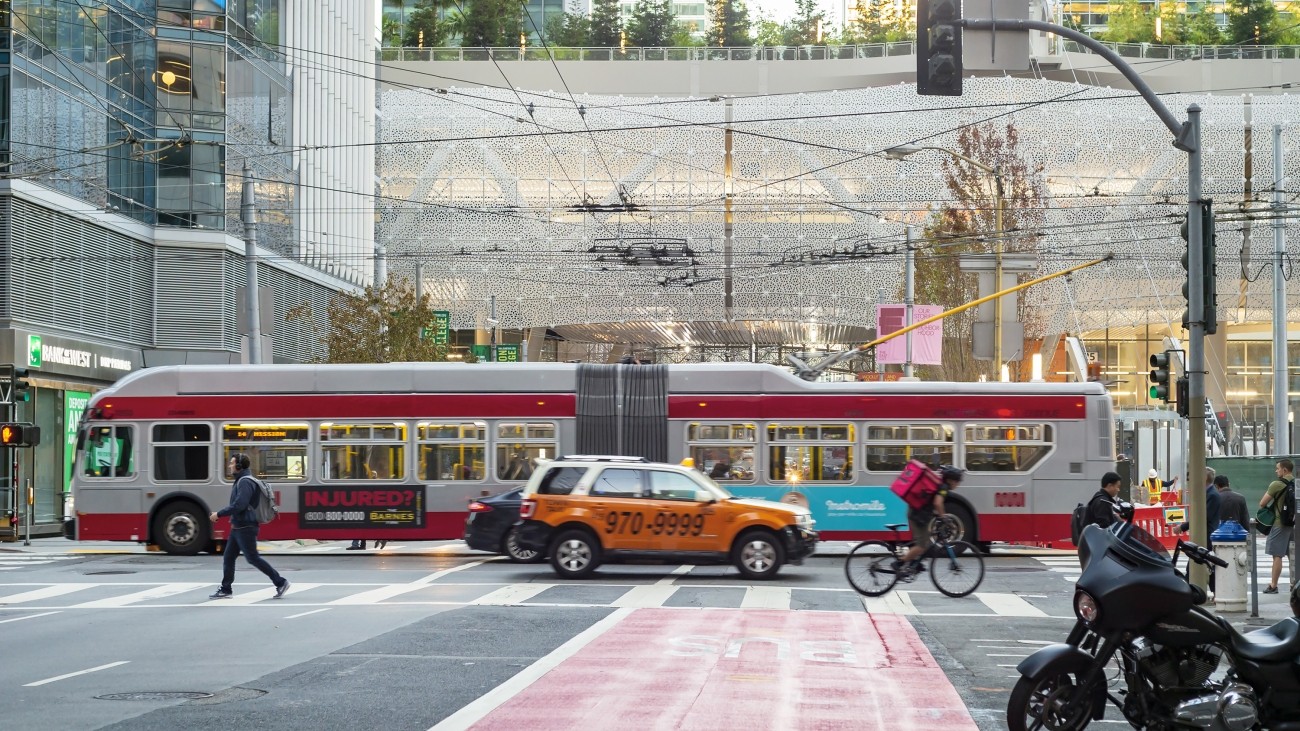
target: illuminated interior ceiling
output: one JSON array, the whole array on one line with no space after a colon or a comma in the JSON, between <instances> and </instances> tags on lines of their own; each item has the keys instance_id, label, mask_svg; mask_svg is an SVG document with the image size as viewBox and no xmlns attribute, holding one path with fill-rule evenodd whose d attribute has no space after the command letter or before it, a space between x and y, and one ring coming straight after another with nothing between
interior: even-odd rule
<instances>
[{"instance_id":1,"label":"illuminated interior ceiling","mask_svg":"<svg viewBox=\"0 0 1300 731\"><path fill-rule=\"evenodd\" d=\"M899 161L880 152L904 143L957 149L956 129L985 120L1017 126L1020 158L1041 170L1048 206L1037 234L1039 276L1114 252L1115 260L1030 289L1027 297L1045 333L1178 323L1183 309L1179 218L1186 209L1187 158L1144 102L1129 92L1051 81L1005 78L969 79L960 98L919 97L912 85L733 99L733 161L729 182L724 169L726 103L720 100L612 97L480 88L384 91L378 167L383 197L378 234L387 247L390 273L411 276L416 260L423 263L424 288L458 328L483 326L493 295L503 328L609 323L774 322L870 327L878 299L902 300L904 223L920 224L954 199L940 174L944 153L924 150ZM1191 102L1203 107L1204 191L1222 218L1240 209L1246 184L1245 103L1240 97L1165 95L1164 100L1180 120ZM1225 323L1271 321L1271 221L1251 223L1250 250L1243 256L1245 222L1224 220L1218 224L1218 306ZM1294 96L1255 96L1252 186L1257 208L1272 200L1272 125L1282 123L1284 146L1300 144ZM1300 229L1289 219L1284 226L1291 261L1300 253ZM723 238L729 186L733 236L730 267ZM1287 155L1285 175L1300 180L1300 159ZM1300 287L1290 287L1288 310L1296 319ZM941 250L922 246L917 257L942 256ZM724 299L728 275L734 292L730 311Z\"/></svg>"}]
</instances>

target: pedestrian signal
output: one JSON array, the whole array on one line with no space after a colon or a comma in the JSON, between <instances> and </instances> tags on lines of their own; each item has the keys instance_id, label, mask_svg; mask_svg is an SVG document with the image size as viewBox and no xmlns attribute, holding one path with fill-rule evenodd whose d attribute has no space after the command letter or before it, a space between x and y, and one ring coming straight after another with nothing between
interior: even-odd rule
<instances>
[{"instance_id":1,"label":"pedestrian signal","mask_svg":"<svg viewBox=\"0 0 1300 731\"><path fill-rule=\"evenodd\" d=\"M30 447L38 445L40 440L40 428L30 423L0 423L0 446L9 447Z\"/></svg>"}]
</instances>

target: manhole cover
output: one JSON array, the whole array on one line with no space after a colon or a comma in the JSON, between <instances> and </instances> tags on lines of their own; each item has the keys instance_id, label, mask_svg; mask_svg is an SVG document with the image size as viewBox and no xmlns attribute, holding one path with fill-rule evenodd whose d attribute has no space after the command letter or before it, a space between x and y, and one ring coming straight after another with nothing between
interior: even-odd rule
<instances>
[{"instance_id":1,"label":"manhole cover","mask_svg":"<svg viewBox=\"0 0 1300 731\"><path fill-rule=\"evenodd\" d=\"M1041 568L1037 567L988 567L984 570L988 572L1038 572L1050 570L1045 567Z\"/></svg>"},{"instance_id":2,"label":"manhole cover","mask_svg":"<svg viewBox=\"0 0 1300 731\"><path fill-rule=\"evenodd\" d=\"M101 571L95 571L87 572L83 575L124 575L137 573L135 571L125 570L105 570Z\"/></svg>"},{"instance_id":3,"label":"manhole cover","mask_svg":"<svg viewBox=\"0 0 1300 731\"><path fill-rule=\"evenodd\" d=\"M212 693L185 691L156 691L154 692L133 692L106 694L94 697L98 700L109 700L148 701L179 700L191 700L208 698L212 697Z\"/></svg>"}]
</instances>

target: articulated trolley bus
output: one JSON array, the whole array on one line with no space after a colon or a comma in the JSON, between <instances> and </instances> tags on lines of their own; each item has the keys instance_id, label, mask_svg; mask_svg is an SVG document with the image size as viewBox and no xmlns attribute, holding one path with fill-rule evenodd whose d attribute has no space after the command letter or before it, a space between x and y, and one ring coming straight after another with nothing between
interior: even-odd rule
<instances>
[{"instance_id":1,"label":"articulated trolley bus","mask_svg":"<svg viewBox=\"0 0 1300 731\"><path fill-rule=\"evenodd\" d=\"M208 513L227 504L232 478L224 469L232 452L249 454L254 472L274 488L282 516L262 528L263 539L455 539L462 535L469 500L522 485L539 460L567 454L626 454L673 462L692 457L696 467L736 495L807 504L824 540L887 537L886 524L905 522L905 505L888 488L909 459L964 467L969 475L948 502L970 541L1047 542L1067 539L1069 513L1114 466L1112 406L1104 387L1093 383L809 383L776 366L750 364L628 365L403 363L366 365L180 366L144 369L93 396L79 429L73 488L77 539L149 542L178 555L208 550L230 529L225 519L210 525Z\"/></svg>"}]
</instances>

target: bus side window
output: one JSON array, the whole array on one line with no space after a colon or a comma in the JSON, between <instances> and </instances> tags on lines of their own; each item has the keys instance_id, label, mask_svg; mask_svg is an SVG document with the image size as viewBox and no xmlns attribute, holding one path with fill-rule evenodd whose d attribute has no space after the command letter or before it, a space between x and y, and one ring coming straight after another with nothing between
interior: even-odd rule
<instances>
[{"instance_id":1,"label":"bus side window","mask_svg":"<svg viewBox=\"0 0 1300 731\"><path fill-rule=\"evenodd\" d=\"M134 475L133 429L127 426L93 427L89 433L84 451L83 474L89 477L130 477Z\"/></svg>"}]
</instances>

